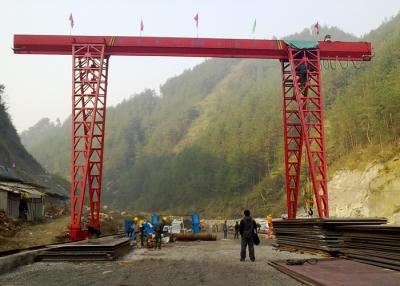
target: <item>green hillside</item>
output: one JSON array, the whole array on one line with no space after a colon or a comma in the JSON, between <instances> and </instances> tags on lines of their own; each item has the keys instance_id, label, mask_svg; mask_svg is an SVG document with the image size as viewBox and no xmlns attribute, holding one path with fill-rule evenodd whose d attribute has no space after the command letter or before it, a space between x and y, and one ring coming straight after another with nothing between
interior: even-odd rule
<instances>
[{"instance_id":1,"label":"green hillside","mask_svg":"<svg viewBox=\"0 0 400 286\"><path fill-rule=\"evenodd\" d=\"M58 194L67 195L67 191L69 185L64 178L49 174L26 150L22 144L18 135L8 115L6 105L3 98L4 97L5 89L4 85L0 85L0 165L8 167L12 174L28 182L42 185L47 187L49 192L58 193Z\"/></svg>"},{"instance_id":2,"label":"green hillside","mask_svg":"<svg viewBox=\"0 0 400 286\"><path fill-rule=\"evenodd\" d=\"M278 215L285 209L280 67L277 61L213 59L209 60L167 81L161 88L160 96L149 89L128 99L116 106L108 109L104 178L104 203L137 211L164 211L179 212L196 210L211 216L238 215L244 207L250 207L258 215L265 215L268 211ZM326 106L326 132L330 170L335 170L347 164L362 163L357 152L370 148L376 149L368 155L382 160L399 151L400 115L396 110L400 107L400 67L400 15L366 36L366 40L372 41L375 55L373 61L359 66L333 64L330 69L323 71L323 84ZM48 169L69 179L69 151L70 121L59 126L46 121L45 127L36 126L21 135L22 140L32 154ZM324 27L321 34L331 33L333 40L352 40L356 38L337 29ZM311 37L310 29L306 29L290 38L307 39ZM31 133L46 130L41 140L32 140Z\"/></svg>"}]
</instances>

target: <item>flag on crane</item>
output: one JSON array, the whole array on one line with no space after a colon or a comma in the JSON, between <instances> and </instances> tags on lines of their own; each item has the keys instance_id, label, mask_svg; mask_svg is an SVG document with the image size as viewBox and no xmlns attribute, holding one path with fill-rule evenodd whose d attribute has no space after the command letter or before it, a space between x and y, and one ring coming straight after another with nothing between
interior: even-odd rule
<instances>
[{"instance_id":1,"label":"flag on crane","mask_svg":"<svg viewBox=\"0 0 400 286\"><path fill-rule=\"evenodd\" d=\"M198 28L198 22L199 18L198 13L197 13L194 18L194 19L196 22L196 28Z\"/></svg>"},{"instance_id":2,"label":"flag on crane","mask_svg":"<svg viewBox=\"0 0 400 286\"><path fill-rule=\"evenodd\" d=\"M71 29L74 27L74 21L72 13L71 12L69 18Z\"/></svg>"},{"instance_id":3,"label":"flag on crane","mask_svg":"<svg viewBox=\"0 0 400 286\"><path fill-rule=\"evenodd\" d=\"M318 20L314 25L313 27L315 28L317 35L319 35L320 30L320 26Z\"/></svg>"},{"instance_id":4,"label":"flag on crane","mask_svg":"<svg viewBox=\"0 0 400 286\"><path fill-rule=\"evenodd\" d=\"M256 20L255 18L252 28L252 32L254 35L256 28Z\"/></svg>"}]
</instances>

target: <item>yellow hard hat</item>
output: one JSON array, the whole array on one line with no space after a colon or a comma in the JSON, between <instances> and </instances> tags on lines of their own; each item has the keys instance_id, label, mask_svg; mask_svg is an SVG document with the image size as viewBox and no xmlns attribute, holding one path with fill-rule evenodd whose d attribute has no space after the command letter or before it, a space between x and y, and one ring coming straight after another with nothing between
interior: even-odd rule
<instances>
[{"instance_id":1,"label":"yellow hard hat","mask_svg":"<svg viewBox=\"0 0 400 286\"><path fill-rule=\"evenodd\" d=\"M133 219L134 221L138 221L138 217L136 215Z\"/></svg>"},{"instance_id":2,"label":"yellow hard hat","mask_svg":"<svg viewBox=\"0 0 400 286\"><path fill-rule=\"evenodd\" d=\"M138 223L143 224L144 222L144 220L140 220L140 222Z\"/></svg>"}]
</instances>

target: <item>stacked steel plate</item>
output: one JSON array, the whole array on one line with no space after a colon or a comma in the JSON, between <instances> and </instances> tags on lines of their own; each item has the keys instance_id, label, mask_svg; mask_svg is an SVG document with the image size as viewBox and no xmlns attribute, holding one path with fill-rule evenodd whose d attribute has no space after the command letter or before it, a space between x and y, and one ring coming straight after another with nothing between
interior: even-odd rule
<instances>
[{"instance_id":1,"label":"stacked steel plate","mask_svg":"<svg viewBox=\"0 0 400 286\"><path fill-rule=\"evenodd\" d=\"M311 218L309 219L297 219L277 220L273 222L274 231L276 235L278 246L288 246L294 248L300 248L324 251L333 254L338 254L342 246L343 241L343 234L336 228L340 226L350 226L359 225L366 226L386 224L387 220L382 218L355 218L333 219L327 219Z\"/></svg>"},{"instance_id":2,"label":"stacked steel plate","mask_svg":"<svg viewBox=\"0 0 400 286\"><path fill-rule=\"evenodd\" d=\"M45 250L45 251L38 255L37 260L44 261L89 261L114 260L120 256L128 252L130 248L129 238L126 238L109 236L91 240L92 241L81 241L51 246Z\"/></svg>"},{"instance_id":3,"label":"stacked steel plate","mask_svg":"<svg viewBox=\"0 0 400 286\"><path fill-rule=\"evenodd\" d=\"M363 226L343 226L337 227L337 230L341 232L343 237L343 244L340 251L350 259L383 267L396 270L400 270L400 226L376 225L378 226L373 225L369 226L361 225Z\"/></svg>"}]
</instances>

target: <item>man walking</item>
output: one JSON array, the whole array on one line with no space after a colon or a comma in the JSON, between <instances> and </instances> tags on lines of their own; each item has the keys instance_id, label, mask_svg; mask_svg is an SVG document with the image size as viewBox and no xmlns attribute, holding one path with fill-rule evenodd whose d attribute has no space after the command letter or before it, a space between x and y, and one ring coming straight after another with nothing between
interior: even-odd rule
<instances>
[{"instance_id":1,"label":"man walking","mask_svg":"<svg viewBox=\"0 0 400 286\"><path fill-rule=\"evenodd\" d=\"M239 233L240 225L239 225L238 221L236 221L235 228L235 230L234 239L238 239L239 237Z\"/></svg>"},{"instance_id":2,"label":"man walking","mask_svg":"<svg viewBox=\"0 0 400 286\"><path fill-rule=\"evenodd\" d=\"M227 239L228 227L226 219L223 225L224 240L225 239Z\"/></svg>"},{"instance_id":3,"label":"man walking","mask_svg":"<svg viewBox=\"0 0 400 286\"><path fill-rule=\"evenodd\" d=\"M250 215L250 211L245 209L243 218L240 222L239 230L241 237L241 250L240 257L241 255L240 261L245 261L246 255L246 250L248 244L249 250L249 254L250 260L254 262L255 260L254 245L253 238L257 227L255 222Z\"/></svg>"}]
</instances>

